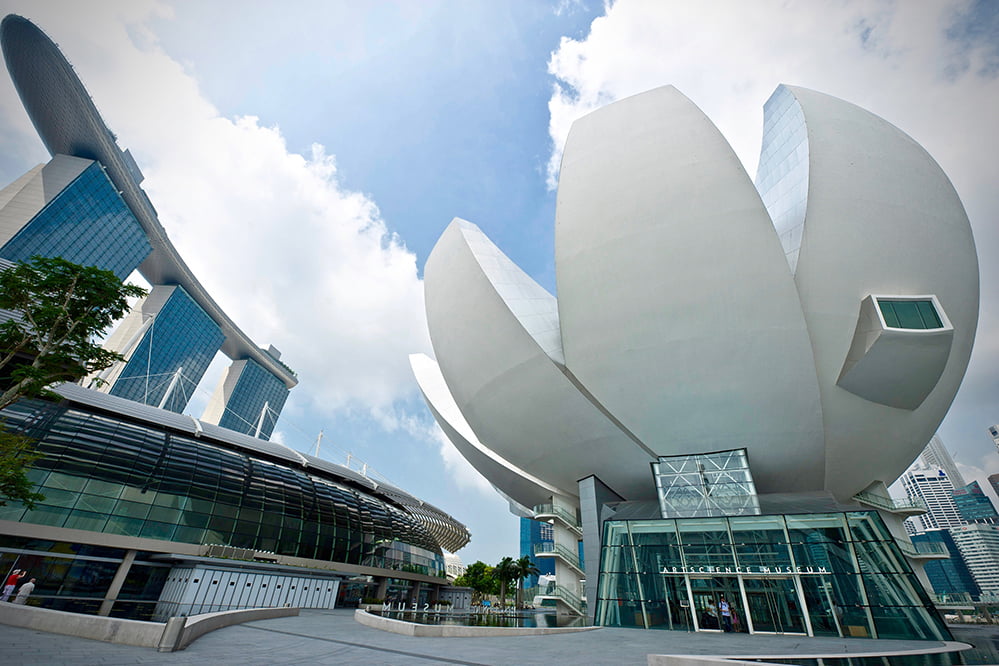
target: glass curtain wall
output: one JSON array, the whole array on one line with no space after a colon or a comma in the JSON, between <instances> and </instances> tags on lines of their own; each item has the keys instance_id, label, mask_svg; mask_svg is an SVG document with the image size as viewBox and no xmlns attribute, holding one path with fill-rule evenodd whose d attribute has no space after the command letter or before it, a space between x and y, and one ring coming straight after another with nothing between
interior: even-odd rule
<instances>
[{"instance_id":1,"label":"glass curtain wall","mask_svg":"<svg viewBox=\"0 0 999 666\"><path fill-rule=\"evenodd\" d=\"M5 575L16 568L27 570L30 577L36 578L36 587L29 599L28 604L52 609L91 614L96 614L104 601L113 579L127 552L123 549L0 535L0 569ZM151 553L138 552L110 614L114 617L146 620L151 619L156 602L172 565L147 560Z\"/></svg>"},{"instance_id":2,"label":"glass curtain wall","mask_svg":"<svg viewBox=\"0 0 999 666\"><path fill-rule=\"evenodd\" d=\"M600 625L682 630L804 634L830 636L951 640L948 631L876 512L819 514L746 516L605 522L595 622Z\"/></svg>"},{"instance_id":3,"label":"glass curtain wall","mask_svg":"<svg viewBox=\"0 0 999 666\"><path fill-rule=\"evenodd\" d=\"M711 453L661 457L652 465L662 518L734 515L760 514L758 499L745 448Z\"/></svg>"},{"instance_id":4,"label":"glass curtain wall","mask_svg":"<svg viewBox=\"0 0 999 666\"><path fill-rule=\"evenodd\" d=\"M188 543L225 545L300 557L440 576L444 573L444 560L436 541L416 520L402 509L336 482L211 443L98 414L41 401L22 401L3 411L7 426L37 439L40 456L28 473L45 499L31 511L16 503L0 508L0 519Z\"/></svg>"}]
</instances>

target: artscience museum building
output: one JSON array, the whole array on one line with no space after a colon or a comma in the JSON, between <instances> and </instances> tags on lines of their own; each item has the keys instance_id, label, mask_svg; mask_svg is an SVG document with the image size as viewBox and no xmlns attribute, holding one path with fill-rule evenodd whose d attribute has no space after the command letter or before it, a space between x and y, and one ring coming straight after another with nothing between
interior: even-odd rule
<instances>
[{"instance_id":1,"label":"artscience museum building","mask_svg":"<svg viewBox=\"0 0 999 666\"><path fill-rule=\"evenodd\" d=\"M765 104L763 142L755 183L712 122L682 93L667 86L610 104L574 122L564 148L557 198L555 241L557 299L523 272L472 223L456 218L445 230L425 265L426 308L435 358L413 355L412 365L429 407L454 446L509 502L515 514L552 524L551 541L535 544L534 553L555 563L555 582L533 591L534 599L607 625L660 629L940 640L950 636L932 602L922 565L947 553L909 541L901 522L925 507L893 499L886 490L932 437L958 390L969 360L978 318L979 283L976 251L967 215L948 177L919 144L888 122L854 105L812 90L781 85Z\"/></svg>"}]
</instances>

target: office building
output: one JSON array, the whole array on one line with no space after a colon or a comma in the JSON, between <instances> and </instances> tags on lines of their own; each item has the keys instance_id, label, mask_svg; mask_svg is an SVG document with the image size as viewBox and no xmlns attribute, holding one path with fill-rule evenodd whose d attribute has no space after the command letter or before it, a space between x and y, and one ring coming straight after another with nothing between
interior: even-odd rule
<instances>
[{"instance_id":1,"label":"office building","mask_svg":"<svg viewBox=\"0 0 999 666\"><path fill-rule=\"evenodd\" d=\"M894 502L882 481L897 478L928 443L951 404L967 367L978 319L978 258L966 213L946 175L920 145L881 118L848 103L808 89L780 85L764 107L763 147L755 185L717 128L688 98L667 86L614 102L574 121L563 151L555 218L556 299L519 268L471 222L456 219L445 229L425 264L424 279L428 324L435 358L415 354L410 361L430 410L453 444L509 502L515 513L551 523L556 551L566 553L582 539L585 556L585 586L569 558L555 558L555 582L548 591L562 613L585 612L598 624L718 632L708 610L723 594L737 609L740 630L815 635L939 638L949 635L930 601L923 564L945 553L921 551L907 539L901 520L924 510L913 500Z\"/></svg>"},{"instance_id":2,"label":"office building","mask_svg":"<svg viewBox=\"0 0 999 666\"><path fill-rule=\"evenodd\" d=\"M987 479L997 497L999 497L999 474L994 474L987 477Z\"/></svg>"},{"instance_id":3,"label":"office building","mask_svg":"<svg viewBox=\"0 0 999 666\"><path fill-rule=\"evenodd\" d=\"M954 488L943 469L910 469L900 479L906 495L911 499L921 500L926 506L927 512L912 520L920 522L920 531L932 529L945 529L961 525L965 522L959 511L953 495Z\"/></svg>"},{"instance_id":4,"label":"office building","mask_svg":"<svg viewBox=\"0 0 999 666\"><path fill-rule=\"evenodd\" d=\"M235 401L216 409L209 418L244 428L244 421L251 421L262 438L269 435L284 403L276 383L288 390L298 384L293 370L257 345L225 314L195 277L171 243L153 205L141 187L142 172L129 151L120 148L113 132L105 125L85 87L56 45L29 20L11 14L4 19L0 34L6 65L22 103L52 159L33 169L0 192L0 259L23 260L33 255L60 256L71 261L113 270L123 280L135 269L153 287L149 296L137 305L120 330L109 338L108 347L128 357L127 365L121 364L104 374L109 383L100 390L174 411L183 411L211 358L220 350L237 365L222 382L247 374L232 391L219 390Z\"/></svg>"},{"instance_id":5,"label":"office building","mask_svg":"<svg viewBox=\"0 0 999 666\"><path fill-rule=\"evenodd\" d=\"M973 523L950 529L950 533L976 583L980 588L983 599L992 601L999 600L999 526L988 524Z\"/></svg>"},{"instance_id":6,"label":"office building","mask_svg":"<svg viewBox=\"0 0 999 666\"><path fill-rule=\"evenodd\" d=\"M999 451L999 425L993 425L988 427L988 432L993 441Z\"/></svg>"},{"instance_id":7,"label":"office building","mask_svg":"<svg viewBox=\"0 0 999 666\"><path fill-rule=\"evenodd\" d=\"M956 463L938 435L934 435L921 453L919 459L922 467L941 469L945 471L948 478L956 489L966 485L966 482L959 471Z\"/></svg>"},{"instance_id":8,"label":"office building","mask_svg":"<svg viewBox=\"0 0 999 666\"><path fill-rule=\"evenodd\" d=\"M934 543L944 546L950 558L926 562L925 571L934 591L937 595L946 596L956 599L978 599L981 591L974 579L949 531L940 529L932 529L911 536L914 545Z\"/></svg>"},{"instance_id":9,"label":"office building","mask_svg":"<svg viewBox=\"0 0 999 666\"><path fill-rule=\"evenodd\" d=\"M999 521L999 516L989 497L985 494L978 481L974 481L964 487L953 489L953 498L961 518L968 523L977 522L994 524Z\"/></svg>"}]
</instances>

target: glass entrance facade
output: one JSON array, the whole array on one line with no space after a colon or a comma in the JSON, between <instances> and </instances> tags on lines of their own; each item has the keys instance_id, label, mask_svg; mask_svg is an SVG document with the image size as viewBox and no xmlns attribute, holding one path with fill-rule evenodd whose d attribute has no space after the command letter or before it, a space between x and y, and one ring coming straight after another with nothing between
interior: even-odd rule
<instances>
[{"instance_id":1,"label":"glass entrance facade","mask_svg":"<svg viewBox=\"0 0 999 666\"><path fill-rule=\"evenodd\" d=\"M951 640L950 634L876 511L842 513L746 516L608 521L604 523L596 616L598 625L691 631L722 631L855 637Z\"/></svg>"}]
</instances>

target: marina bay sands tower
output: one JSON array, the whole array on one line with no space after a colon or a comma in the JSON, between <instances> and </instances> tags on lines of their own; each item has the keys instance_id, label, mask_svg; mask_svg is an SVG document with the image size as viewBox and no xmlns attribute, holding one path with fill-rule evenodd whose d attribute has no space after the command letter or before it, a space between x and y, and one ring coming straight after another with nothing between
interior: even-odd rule
<instances>
[{"instance_id":1,"label":"marina bay sands tower","mask_svg":"<svg viewBox=\"0 0 999 666\"><path fill-rule=\"evenodd\" d=\"M130 152L119 148L114 133L105 125L84 86L55 44L40 30L24 18L9 16L3 22L3 53L14 85L30 118L52 158L0 191L0 260L23 261L35 255L59 256L73 262L111 270L123 281L136 269L152 288L106 341L106 346L122 354L125 360L100 374L100 391L178 413L185 409L214 356L221 350L232 362L211 399L202 420L267 440L297 378L273 347L263 349L252 342L206 292L171 243L150 200L140 186L143 176Z\"/></svg>"}]
</instances>

